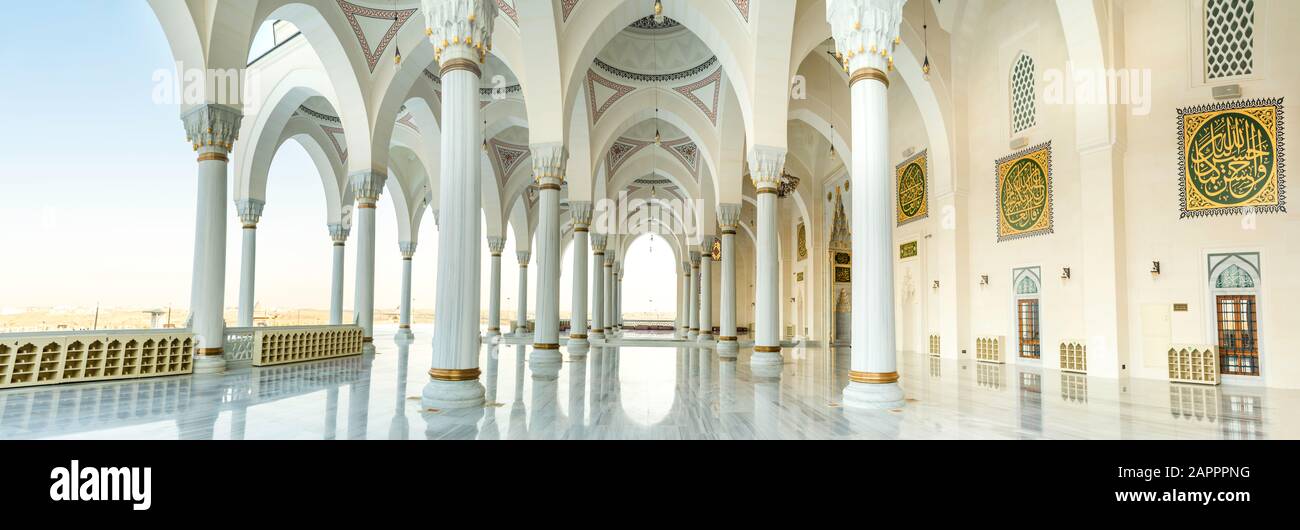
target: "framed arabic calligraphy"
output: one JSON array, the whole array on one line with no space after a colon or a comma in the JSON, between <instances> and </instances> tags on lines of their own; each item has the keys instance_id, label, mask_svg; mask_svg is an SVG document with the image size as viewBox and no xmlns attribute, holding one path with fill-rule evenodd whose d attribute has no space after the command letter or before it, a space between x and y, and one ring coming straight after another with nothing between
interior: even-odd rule
<instances>
[{"instance_id":1,"label":"framed arabic calligraphy","mask_svg":"<svg viewBox=\"0 0 1300 530\"><path fill-rule=\"evenodd\" d=\"M1053 233L1054 215L1052 198L1051 141L1025 149L996 161L995 203L997 207L997 233L999 242Z\"/></svg>"},{"instance_id":2,"label":"framed arabic calligraphy","mask_svg":"<svg viewBox=\"0 0 1300 530\"><path fill-rule=\"evenodd\" d=\"M1285 196L1282 98L1273 98L1231 102L1178 109L1178 135L1180 218L1238 214L1250 211L1261 213L1285 212Z\"/></svg>"},{"instance_id":3,"label":"framed arabic calligraphy","mask_svg":"<svg viewBox=\"0 0 1300 530\"><path fill-rule=\"evenodd\" d=\"M928 195L927 190L928 178L927 151L923 150L899 164L896 168L896 203L897 225L901 226L910 222L928 217Z\"/></svg>"}]
</instances>

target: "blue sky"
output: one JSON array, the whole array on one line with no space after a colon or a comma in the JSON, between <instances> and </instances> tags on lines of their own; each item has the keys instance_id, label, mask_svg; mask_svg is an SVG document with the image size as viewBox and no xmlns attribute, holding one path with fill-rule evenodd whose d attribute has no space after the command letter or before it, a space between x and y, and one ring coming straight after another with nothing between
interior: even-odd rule
<instances>
[{"instance_id":1,"label":"blue sky","mask_svg":"<svg viewBox=\"0 0 1300 530\"><path fill-rule=\"evenodd\" d=\"M0 259L0 309L57 306L187 307L193 252L196 165L175 106L153 103L153 76L159 69L171 70L174 62L164 35L147 2L140 0L51 0L6 5L6 19L28 21L0 31L0 68L13 74L0 87L0 227L0 248L19 251ZM310 159L298 144L288 143L278 152L270 170L266 211L259 228L257 301L264 308L328 308L330 244L325 225L324 195ZM376 307L386 311L397 307L400 287L400 261L393 208L385 196L380 205L377 230ZM415 261L414 306L433 308L437 231L432 222L423 223ZM227 307L238 303L240 229L232 205L228 212ZM512 240L506 248L502 277L503 307L514 307L517 271ZM674 281L667 277L646 283L645 293L630 284L625 305L630 312L649 309L655 286ZM660 241L652 255L642 240L629 261L659 260L669 272L671 251ZM350 308L355 250L349 240L345 297ZM661 293L652 306L672 312L675 302ZM569 308L568 274L562 278L562 310ZM531 268L530 291L536 288L536 265ZM264 34L254 44L255 49L267 47ZM483 279L488 279L485 247Z\"/></svg>"}]
</instances>

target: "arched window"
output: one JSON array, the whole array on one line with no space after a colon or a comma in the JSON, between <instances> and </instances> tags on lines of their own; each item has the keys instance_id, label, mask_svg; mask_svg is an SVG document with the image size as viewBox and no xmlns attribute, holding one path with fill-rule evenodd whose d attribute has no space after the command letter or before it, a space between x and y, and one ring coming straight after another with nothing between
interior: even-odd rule
<instances>
[{"instance_id":1,"label":"arched window","mask_svg":"<svg viewBox=\"0 0 1300 530\"><path fill-rule=\"evenodd\" d=\"M1017 134L1030 128L1036 124L1036 106L1035 101L1036 69L1034 61L1028 54L1021 53L1016 59L1012 66L1010 79L1012 135Z\"/></svg>"},{"instance_id":2,"label":"arched window","mask_svg":"<svg viewBox=\"0 0 1300 530\"><path fill-rule=\"evenodd\" d=\"M1205 64L1207 81L1253 74L1254 68L1253 56L1255 0L1205 0L1204 7Z\"/></svg>"},{"instance_id":3,"label":"arched window","mask_svg":"<svg viewBox=\"0 0 1300 530\"><path fill-rule=\"evenodd\" d=\"M1225 289L1245 289L1254 288L1255 284L1251 275L1236 265L1231 265L1218 275L1216 283L1216 288Z\"/></svg>"}]
</instances>

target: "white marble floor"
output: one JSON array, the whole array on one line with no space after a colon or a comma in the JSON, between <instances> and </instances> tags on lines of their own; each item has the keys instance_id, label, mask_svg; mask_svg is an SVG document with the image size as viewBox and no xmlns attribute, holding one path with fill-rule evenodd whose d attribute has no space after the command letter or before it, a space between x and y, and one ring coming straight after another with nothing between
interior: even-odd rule
<instances>
[{"instance_id":1,"label":"white marble floor","mask_svg":"<svg viewBox=\"0 0 1300 530\"><path fill-rule=\"evenodd\" d=\"M480 361L489 403L485 408L462 411L423 410L419 398L430 358L430 329L417 327L413 345L396 344L390 330L380 330L375 355L267 368L236 366L225 374L34 388L0 391L0 439L66 438L91 439L858 439L985 439L1046 438L1229 439L1300 438L1300 416L1292 412L1300 402L1300 391L1242 387L1205 387L1144 380L1117 381L1034 368L994 365L907 355L899 368L908 403L895 411L858 411L839 407L840 393L847 382L847 353L815 348L787 350L784 370L779 377L755 377L748 369L749 352L742 349L739 361L720 361L714 350L657 345L639 339L634 346L592 348L583 360L566 353L564 364L550 369L529 367L527 345L485 347Z\"/></svg>"}]
</instances>

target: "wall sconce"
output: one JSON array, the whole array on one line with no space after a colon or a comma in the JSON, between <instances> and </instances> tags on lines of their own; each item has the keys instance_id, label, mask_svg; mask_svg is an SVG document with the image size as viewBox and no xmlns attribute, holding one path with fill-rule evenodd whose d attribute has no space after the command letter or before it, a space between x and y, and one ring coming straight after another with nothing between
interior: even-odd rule
<instances>
[{"instance_id":1,"label":"wall sconce","mask_svg":"<svg viewBox=\"0 0 1300 530\"><path fill-rule=\"evenodd\" d=\"M1064 267L1062 272L1061 279L1066 280L1070 279L1071 277L1071 269L1068 267Z\"/></svg>"},{"instance_id":2,"label":"wall sconce","mask_svg":"<svg viewBox=\"0 0 1300 530\"><path fill-rule=\"evenodd\" d=\"M987 286L989 283L989 276L987 275L981 275L981 279L980 284L982 286Z\"/></svg>"},{"instance_id":3,"label":"wall sconce","mask_svg":"<svg viewBox=\"0 0 1300 530\"><path fill-rule=\"evenodd\" d=\"M936 281L933 281L933 289L939 289L940 287L940 283L938 280L934 280Z\"/></svg>"},{"instance_id":4,"label":"wall sconce","mask_svg":"<svg viewBox=\"0 0 1300 530\"><path fill-rule=\"evenodd\" d=\"M1161 265L1160 261L1152 261L1152 267L1150 273L1152 274L1153 278L1161 274Z\"/></svg>"}]
</instances>

